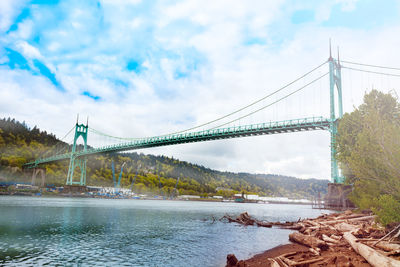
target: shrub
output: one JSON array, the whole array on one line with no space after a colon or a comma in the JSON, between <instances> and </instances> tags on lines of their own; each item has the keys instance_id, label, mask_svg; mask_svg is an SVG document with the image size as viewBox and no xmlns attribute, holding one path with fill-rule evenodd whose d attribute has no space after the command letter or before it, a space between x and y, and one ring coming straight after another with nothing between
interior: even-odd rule
<instances>
[{"instance_id":1,"label":"shrub","mask_svg":"<svg viewBox=\"0 0 400 267\"><path fill-rule=\"evenodd\" d=\"M386 225L393 222L400 222L400 201L396 200L392 195L385 194L377 198L375 198L375 207L372 208L373 212L378 216L378 220L384 225Z\"/></svg>"}]
</instances>

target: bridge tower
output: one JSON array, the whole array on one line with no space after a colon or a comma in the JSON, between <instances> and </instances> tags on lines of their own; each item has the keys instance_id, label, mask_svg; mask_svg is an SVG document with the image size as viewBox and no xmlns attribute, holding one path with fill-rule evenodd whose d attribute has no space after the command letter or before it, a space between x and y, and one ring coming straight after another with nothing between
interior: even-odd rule
<instances>
[{"instance_id":1,"label":"bridge tower","mask_svg":"<svg viewBox=\"0 0 400 267\"><path fill-rule=\"evenodd\" d=\"M74 139L70 160L66 184L69 185L78 185L82 186L86 185L86 168L87 160L86 156L79 157L76 155L77 141L81 136L84 142L84 147L83 151L87 151L87 146L88 124L88 120L86 125L78 123L78 118L75 127L75 134ZM74 171L77 166L78 168L78 165L81 171L80 181L73 181Z\"/></svg>"},{"instance_id":2,"label":"bridge tower","mask_svg":"<svg viewBox=\"0 0 400 267\"><path fill-rule=\"evenodd\" d=\"M331 182L336 183L343 183L345 178L340 175L336 158L336 148L337 124L337 120L343 116L342 95L341 64L340 66L339 51L338 52L338 59L333 59L331 51L331 45L330 48L330 56L328 60L329 66L330 88L330 134L331 162ZM335 107L335 86L337 90L337 97L338 113L336 116Z\"/></svg>"}]
</instances>

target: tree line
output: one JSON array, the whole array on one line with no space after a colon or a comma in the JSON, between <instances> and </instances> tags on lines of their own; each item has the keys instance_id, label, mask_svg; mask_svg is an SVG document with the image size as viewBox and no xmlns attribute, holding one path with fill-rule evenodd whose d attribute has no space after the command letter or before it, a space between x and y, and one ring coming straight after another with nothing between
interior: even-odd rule
<instances>
[{"instance_id":1,"label":"tree line","mask_svg":"<svg viewBox=\"0 0 400 267\"><path fill-rule=\"evenodd\" d=\"M145 155L133 152L134 153L113 153L90 156L87 162L87 185L114 186L111 167L112 161L115 165L115 175L117 180L121 166L125 161L121 182L122 187L132 188L136 193L160 194L166 196L177 194L186 194L206 196L216 195L231 196L236 193L258 194L264 196L288 197L297 198L311 198L326 193L327 180L307 179L298 179L281 175L223 172L210 169L200 165L193 164L164 156ZM30 174L22 170L22 165L40 156L49 155L53 152L62 149L70 149L69 145L59 140L53 135L39 130L36 126L31 129L24 122L20 123L13 118L0 119L0 179L11 181L17 179L30 182ZM46 180L48 184L64 185L68 169L68 161L62 161L43 165L46 170ZM80 173L78 168L74 173L77 181ZM174 191L176 185L178 192Z\"/></svg>"}]
</instances>

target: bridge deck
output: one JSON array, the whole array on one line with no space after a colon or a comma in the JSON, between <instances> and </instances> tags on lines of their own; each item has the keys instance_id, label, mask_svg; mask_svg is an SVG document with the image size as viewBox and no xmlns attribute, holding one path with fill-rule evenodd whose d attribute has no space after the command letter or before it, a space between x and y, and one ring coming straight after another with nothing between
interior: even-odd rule
<instances>
[{"instance_id":1,"label":"bridge deck","mask_svg":"<svg viewBox=\"0 0 400 267\"><path fill-rule=\"evenodd\" d=\"M328 130L331 120L321 117L311 117L313 118L308 118L280 121L263 123L232 127L200 131L145 138L139 139L124 143L96 148L91 148L85 151L80 151L75 153L76 157L105 153L125 151L138 149L171 145L195 142L233 138L262 135L303 131L320 130L318 129ZM60 155L34 160L36 161L23 165L28 168L32 168L40 164L52 162L71 158L71 153L65 153Z\"/></svg>"}]
</instances>

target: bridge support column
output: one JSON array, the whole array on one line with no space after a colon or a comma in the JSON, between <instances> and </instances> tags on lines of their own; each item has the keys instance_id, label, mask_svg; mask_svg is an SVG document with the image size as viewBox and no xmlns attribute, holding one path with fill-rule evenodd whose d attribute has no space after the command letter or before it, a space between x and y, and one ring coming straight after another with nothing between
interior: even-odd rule
<instances>
[{"instance_id":1,"label":"bridge support column","mask_svg":"<svg viewBox=\"0 0 400 267\"><path fill-rule=\"evenodd\" d=\"M67 177L67 181L66 184L69 185L73 185L75 184L83 186L86 185L86 171L87 159L85 158L79 159L81 158L77 158L74 156L72 156L70 160L69 168ZM76 167L79 167L81 172L80 179L80 181L78 182L73 179Z\"/></svg>"},{"instance_id":2,"label":"bridge support column","mask_svg":"<svg viewBox=\"0 0 400 267\"><path fill-rule=\"evenodd\" d=\"M79 157L77 150L76 152L77 145L77 141L81 136L84 142L84 146L83 151L87 151L87 144L88 126L88 122L86 125L82 124L78 124L78 119L75 128L75 134L73 146L72 148L70 160L68 172L66 184L69 185L78 185L82 186L86 185L86 171L87 159L85 156ZM74 181L74 172L76 167L79 167L81 171L80 182Z\"/></svg>"},{"instance_id":3,"label":"bridge support column","mask_svg":"<svg viewBox=\"0 0 400 267\"><path fill-rule=\"evenodd\" d=\"M45 169L38 168L34 168L33 171L31 184L34 185L35 185L36 176L39 174L40 174L42 179L41 180L41 185L39 186L44 187L45 185Z\"/></svg>"},{"instance_id":4,"label":"bridge support column","mask_svg":"<svg viewBox=\"0 0 400 267\"><path fill-rule=\"evenodd\" d=\"M331 164L331 181L334 183L343 183L345 178L340 175L336 158L336 147L337 125L337 119L339 119L343 116L342 95L341 71L341 67L339 57L339 53L337 60L332 57L330 49L330 56L328 60L329 64L330 90L330 132ZM338 116L336 116L335 109L335 86L337 90L338 112Z\"/></svg>"}]
</instances>

